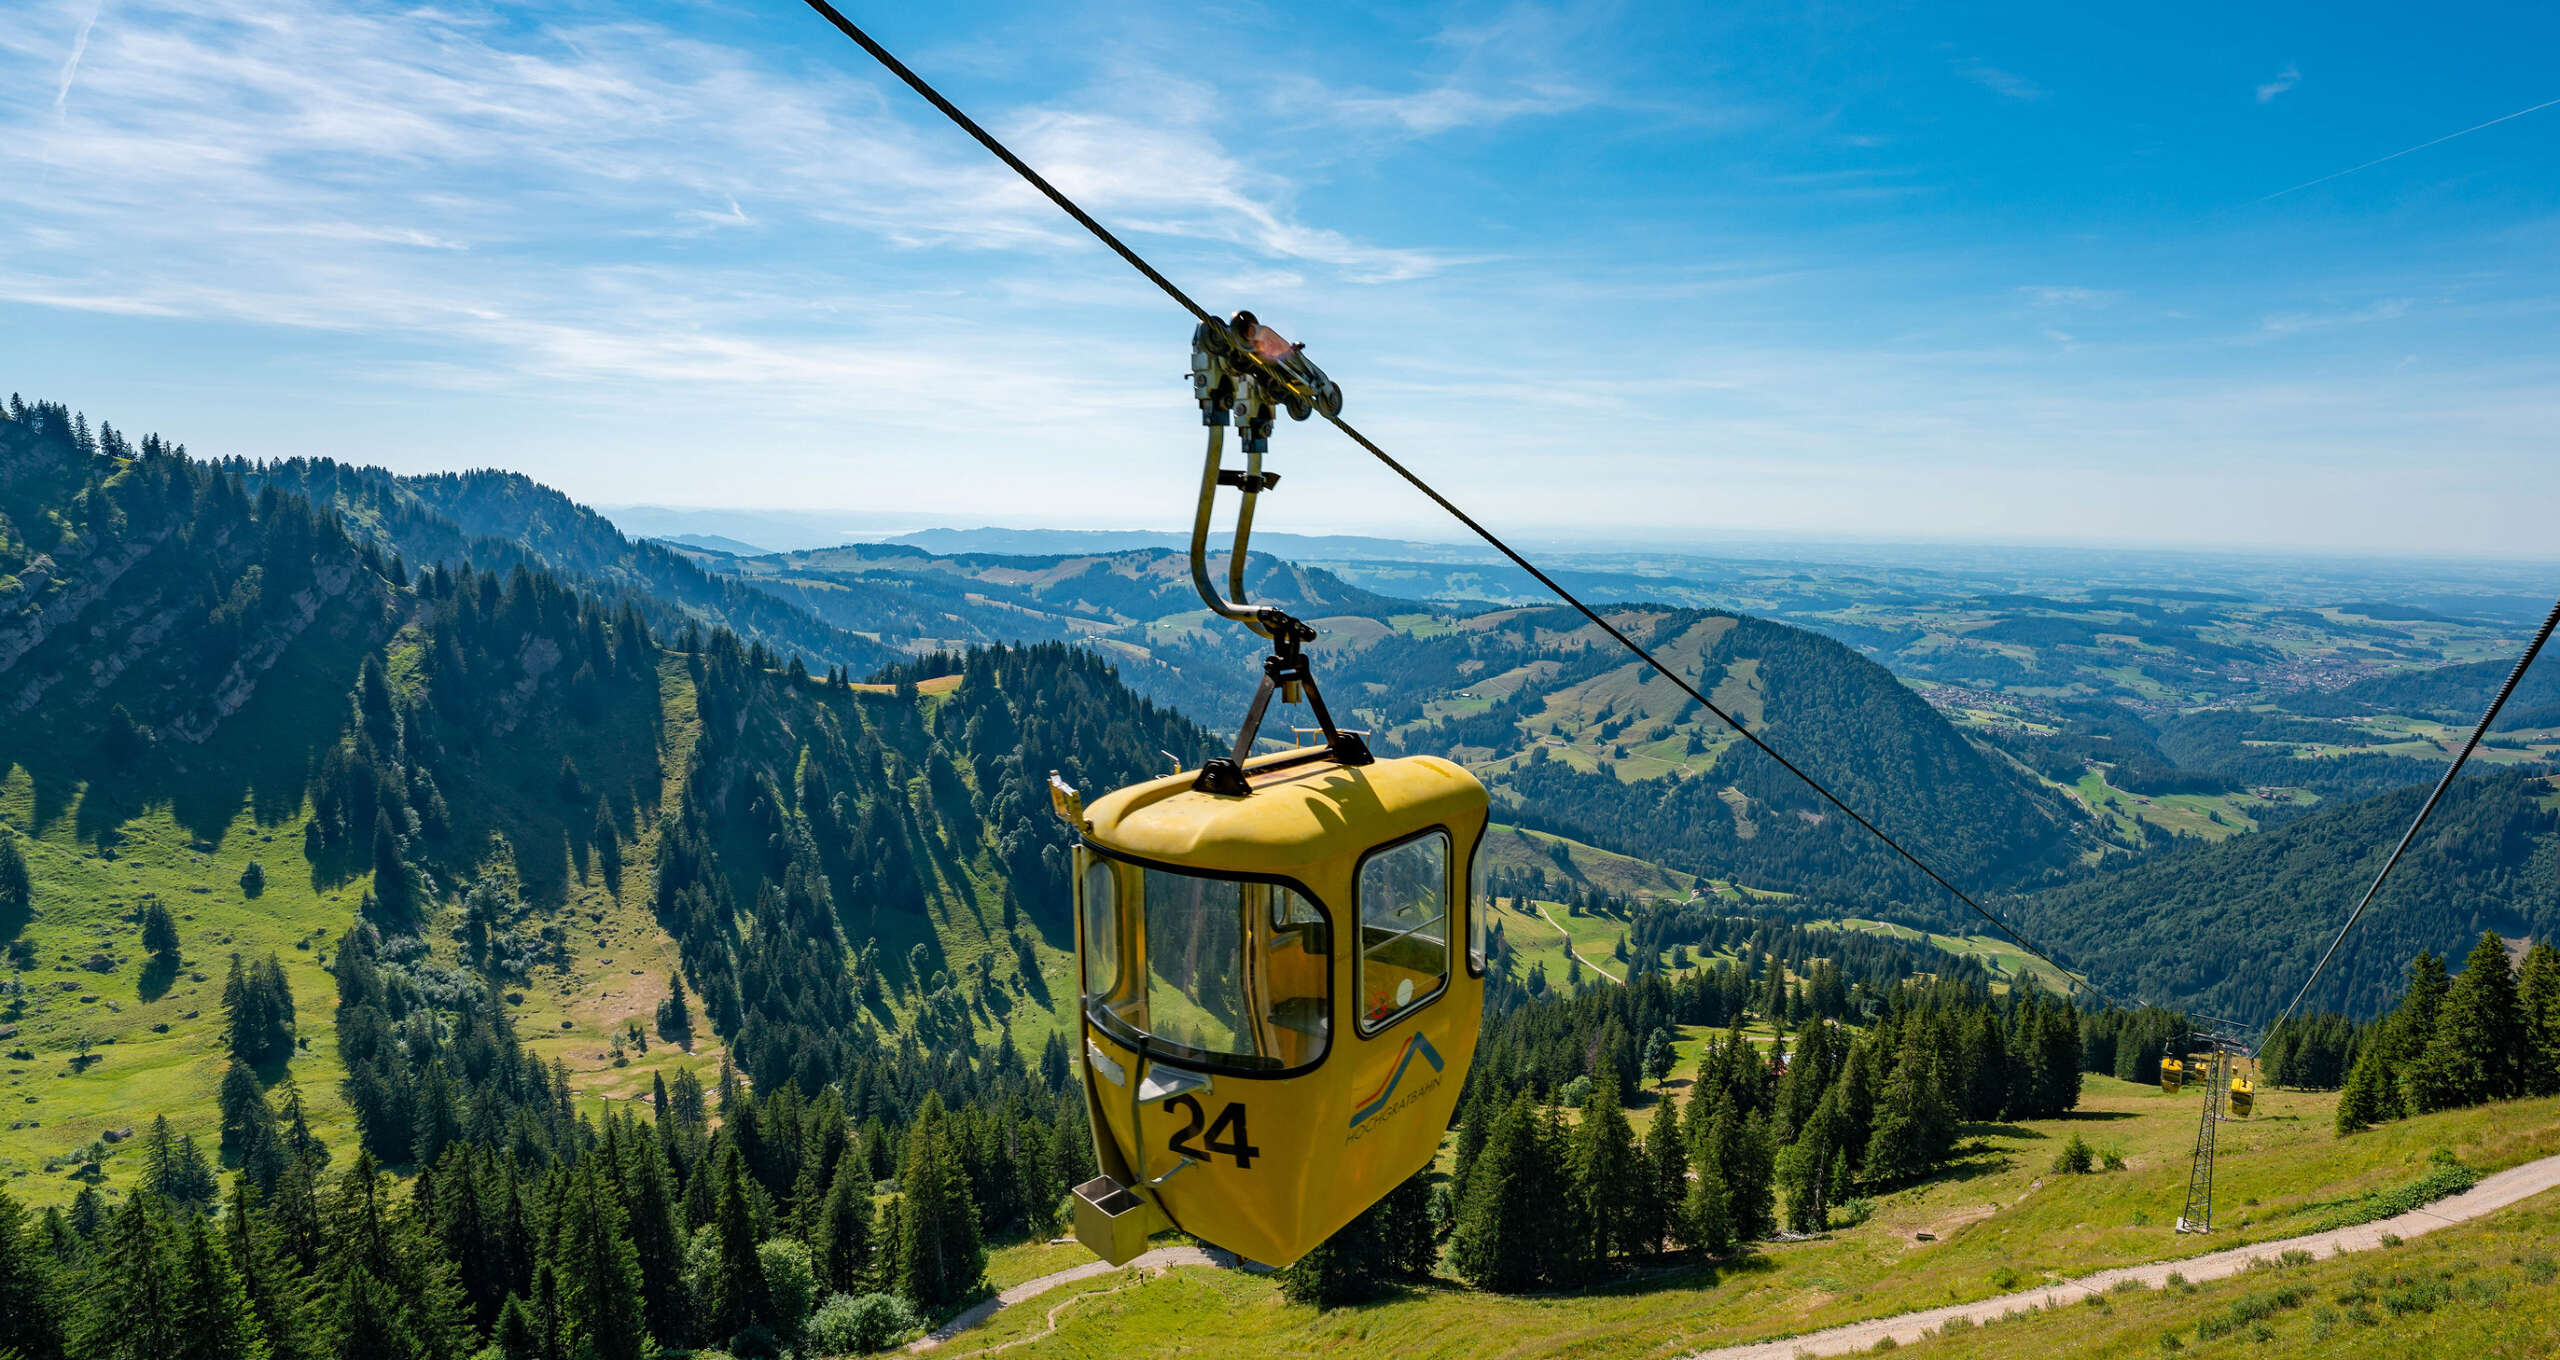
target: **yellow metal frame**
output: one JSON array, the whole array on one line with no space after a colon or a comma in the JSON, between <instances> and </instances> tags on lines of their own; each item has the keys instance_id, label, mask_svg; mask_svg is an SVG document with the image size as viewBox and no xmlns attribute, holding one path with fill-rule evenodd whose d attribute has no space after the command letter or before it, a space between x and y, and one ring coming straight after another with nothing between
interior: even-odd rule
<instances>
[{"instance_id":1,"label":"yellow metal frame","mask_svg":"<svg viewBox=\"0 0 2560 1360\"><path fill-rule=\"evenodd\" d=\"M1100 1170L1161 1211L1167 1223L1253 1260L1279 1266L1294 1260L1431 1161L1446 1130L1476 1046L1484 983L1469 954L1472 868L1488 819L1486 790L1465 768L1433 756L1402 757L1354 767L1284 751L1246 762L1252 792L1242 798L1201 792L1184 773L1121 789L1074 811L1083 843L1075 859L1077 957L1088 958L1085 869L1097 855L1201 873L1294 883L1329 920L1328 1048L1312 1064L1291 1072L1259 1072L1142 1049L1086 1011L1082 976L1077 979L1087 1094ZM1369 853L1436 829L1449 835L1446 985L1364 1033L1357 984L1362 938L1356 876ZM1254 1155L1193 1157L1173 1150L1188 1126L1196 1150L1201 1122L1229 1119L1230 1142L1250 1143ZM1111 915L1123 980L1145 978L1143 927L1116 906ZM1106 1258L1132 1248L1127 1227L1106 1233L1097 1218L1097 1240L1078 1234Z\"/></svg>"}]
</instances>

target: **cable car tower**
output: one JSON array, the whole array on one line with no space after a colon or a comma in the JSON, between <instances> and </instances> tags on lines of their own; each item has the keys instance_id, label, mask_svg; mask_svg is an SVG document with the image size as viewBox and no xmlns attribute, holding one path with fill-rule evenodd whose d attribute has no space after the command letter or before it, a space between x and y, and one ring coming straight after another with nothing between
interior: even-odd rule
<instances>
[{"instance_id":1,"label":"cable car tower","mask_svg":"<svg viewBox=\"0 0 2560 1360\"><path fill-rule=\"evenodd\" d=\"M2254 1081L2237 1073L2236 1062L2250 1048L2244 1040L2221 1034L2200 1037L2202 1051L2191 1051L2185 1059L2163 1058L2162 1085L2165 1092L2180 1089L2189 1082L2200 1081L2206 1087L2191 1163L2190 1181L2185 1206L2176 1224L2177 1233L2211 1233L2218 1124L2226 1119L2247 1119L2254 1109Z\"/></svg>"}]
</instances>

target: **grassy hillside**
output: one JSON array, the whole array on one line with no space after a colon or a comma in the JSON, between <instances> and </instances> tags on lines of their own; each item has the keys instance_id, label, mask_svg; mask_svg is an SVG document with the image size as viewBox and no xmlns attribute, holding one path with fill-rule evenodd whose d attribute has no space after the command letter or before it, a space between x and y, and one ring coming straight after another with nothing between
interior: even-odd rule
<instances>
[{"instance_id":1,"label":"grassy hillside","mask_svg":"<svg viewBox=\"0 0 2560 1360\"><path fill-rule=\"evenodd\" d=\"M2287 1002L2414 816L2428 790L2414 788L2325 808L2284 826L2024 898L2015 907L2021 927L2113 987L2148 1000L2247 1018L2270 1018ZM2560 925L2560 803L2552 777L2509 771L2459 781L2307 1003L2367 1016L2386 1003L2407 960L2422 948L2458 956L2487 929L2512 937L2546 938Z\"/></svg>"},{"instance_id":2,"label":"grassy hillside","mask_svg":"<svg viewBox=\"0 0 2560 1360\"><path fill-rule=\"evenodd\" d=\"M1533 1356L1675 1356L1706 1347L1780 1337L1848 1321L1979 1298L2108 1266L2166 1259L2304 1232L2343 1199L2413 1180L2439 1145L2484 1171L2560 1151L2560 1100L2520 1102L2432 1116L2387 1132L2341 1140L2329 1132L2333 1097L2284 1091L2262 1095L2262 1117L2222 1128L2220 1230L2209 1240L2170 1231L2183 1202L2196 1102L2092 1076L2080 1109L2064 1119L1967 1127L1970 1151L1956 1168L1919 1187L1878 1199L1867 1222L1810 1239L1766 1245L1728 1267L1666 1266L1596 1289L1528 1297L1494 1296L1443 1284L1409 1290L1376 1305L1325 1313L1280 1302L1268 1280L1186 1267L1136 1284L1114 1276L1049 1293L968 1339L972 1349L1056 1327L1013 1353L1036 1355L1208 1356L1242 1351L1279 1356L1333 1354L1348 1346L1384 1357ZM2126 1170L2062 1177L2049 1169L2056 1147L2073 1133L2126 1157Z\"/></svg>"},{"instance_id":3,"label":"grassy hillside","mask_svg":"<svg viewBox=\"0 0 2560 1360\"><path fill-rule=\"evenodd\" d=\"M2560 1267L2555 1267L2553 1243L2560 1238L2560 1205L2543 1196L2476 1222L2451 1227L2382 1252L2308 1261L2213 1282L2110 1294L2094 1304L2016 1315L1900 1348L1905 1356L1991 1360L2102 1360L2175 1354L2245 1354L2277 1360L2418 1356L2525 1357L2548 1353L2550 1338L2560 1334Z\"/></svg>"}]
</instances>

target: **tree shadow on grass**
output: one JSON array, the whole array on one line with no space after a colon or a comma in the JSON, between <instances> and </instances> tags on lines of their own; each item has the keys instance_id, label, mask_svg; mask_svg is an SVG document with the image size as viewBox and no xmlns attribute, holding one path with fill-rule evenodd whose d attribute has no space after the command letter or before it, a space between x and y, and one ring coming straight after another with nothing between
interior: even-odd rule
<instances>
[{"instance_id":1,"label":"tree shadow on grass","mask_svg":"<svg viewBox=\"0 0 2560 1360\"><path fill-rule=\"evenodd\" d=\"M156 954L147 957L137 979L137 998L145 1003L157 1001L167 994L180 970L180 960L175 954Z\"/></svg>"}]
</instances>

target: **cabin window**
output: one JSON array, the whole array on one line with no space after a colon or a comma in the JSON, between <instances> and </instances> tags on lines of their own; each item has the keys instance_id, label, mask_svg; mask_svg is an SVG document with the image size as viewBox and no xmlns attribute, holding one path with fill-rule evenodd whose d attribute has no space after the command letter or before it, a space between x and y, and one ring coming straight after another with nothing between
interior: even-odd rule
<instances>
[{"instance_id":1,"label":"cabin window","mask_svg":"<svg viewBox=\"0 0 2560 1360\"><path fill-rule=\"evenodd\" d=\"M1088 998L1107 995L1118 986L1120 956L1114 873L1109 862L1095 857L1084 870L1081 895L1082 925L1084 934L1083 989Z\"/></svg>"},{"instance_id":2,"label":"cabin window","mask_svg":"<svg viewBox=\"0 0 2560 1360\"><path fill-rule=\"evenodd\" d=\"M1445 987L1449 970L1450 874L1450 838L1446 832L1436 830L1370 854L1361 865L1357 881L1361 937L1358 977L1362 1029L1369 1032L1428 1001Z\"/></svg>"},{"instance_id":3,"label":"cabin window","mask_svg":"<svg viewBox=\"0 0 2560 1360\"><path fill-rule=\"evenodd\" d=\"M1483 976L1487 966L1487 917L1491 909L1485 891L1484 857L1480 847L1471 860L1468 892L1464 907L1467 929L1469 971L1471 976Z\"/></svg>"},{"instance_id":4,"label":"cabin window","mask_svg":"<svg viewBox=\"0 0 2560 1360\"><path fill-rule=\"evenodd\" d=\"M1329 1042L1330 919L1311 899L1287 884L1182 873L1098 859L1095 866L1113 878L1120 891L1115 898L1087 886L1087 939L1096 938L1093 901L1112 902L1127 921L1124 938L1141 943L1144 967L1114 968L1110 986L1098 989L1088 968L1087 1008L1104 1027L1144 1034L1152 1051L1208 1064L1286 1071L1320 1060Z\"/></svg>"}]
</instances>

